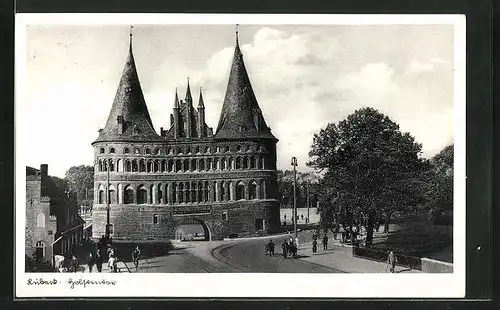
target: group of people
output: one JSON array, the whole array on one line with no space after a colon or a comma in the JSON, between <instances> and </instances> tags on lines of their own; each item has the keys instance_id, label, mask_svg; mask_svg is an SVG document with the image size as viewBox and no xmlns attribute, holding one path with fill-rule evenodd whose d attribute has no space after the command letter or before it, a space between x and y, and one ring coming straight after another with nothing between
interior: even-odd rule
<instances>
[{"instance_id":1,"label":"group of people","mask_svg":"<svg viewBox=\"0 0 500 310\"><path fill-rule=\"evenodd\" d=\"M115 247L113 247L112 243L106 240L104 235L99 241L95 249L96 250L92 250L88 253L87 262L90 274L91 273L94 265L95 265L98 272L101 273L103 264L107 259L108 267L112 273L116 273L120 270L117 268L118 258L117 252ZM136 270L138 269L139 261L141 253L139 246L136 246L132 254L132 259Z\"/></svg>"},{"instance_id":2,"label":"group of people","mask_svg":"<svg viewBox=\"0 0 500 310\"><path fill-rule=\"evenodd\" d=\"M317 241L318 235L314 234L313 237L312 250L313 254L317 253L317 247L318 243ZM328 238L326 233L322 239L323 250L328 250Z\"/></svg>"},{"instance_id":3,"label":"group of people","mask_svg":"<svg viewBox=\"0 0 500 310\"><path fill-rule=\"evenodd\" d=\"M297 254L299 247L299 240L297 236L294 240L291 236L287 241L287 239L283 240L282 247L282 254L284 258L287 258L289 255L294 258L297 258ZM271 239L267 245L266 243L266 255L268 252L270 256L275 256L275 245Z\"/></svg>"}]
</instances>

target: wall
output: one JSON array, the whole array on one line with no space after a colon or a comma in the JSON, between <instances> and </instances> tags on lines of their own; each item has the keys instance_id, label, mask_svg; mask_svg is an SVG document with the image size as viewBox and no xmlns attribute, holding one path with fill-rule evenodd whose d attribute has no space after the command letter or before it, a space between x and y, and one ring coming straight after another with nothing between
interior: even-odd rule
<instances>
[{"instance_id":1,"label":"wall","mask_svg":"<svg viewBox=\"0 0 500 310\"><path fill-rule=\"evenodd\" d=\"M293 208L281 208L280 211L280 222L282 226L285 220L288 226L289 225L293 224L292 220L293 218ZM309 223L311 224L320 222L320 214L317 213L318 208L314 207L310 207L312 208L309 208ZM307 212L307 208L297 208L297 214L299 218L297 222L297 224L306 224Z\"/></svg>"},{"instance_id":2,"label":"wall","mask_svg":"<svg viewBox=\"0 0 500 310\"><path fill-rule=\"evenodd\" d=\"M453 273L453 264L440 261L427 258L422 258L421 260L422 272L431 273Z\"/></svg>"}]
</instances>

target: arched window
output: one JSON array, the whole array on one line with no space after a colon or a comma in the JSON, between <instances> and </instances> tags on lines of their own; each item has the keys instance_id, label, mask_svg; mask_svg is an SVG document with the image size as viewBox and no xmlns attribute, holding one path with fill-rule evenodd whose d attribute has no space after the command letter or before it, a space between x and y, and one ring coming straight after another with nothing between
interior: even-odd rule
<instances>
[{"instance_id":1,"label":"arched window","mask_svg":"<svg viewBox=\"0 0 500 310\"><path fill-rule=\"evenodd\" d=\"M243 160L243 169L248 169L249 167L249 161L248 157L245 156Z\"/></svg>"},{"instance_id":2,"label":"arched window","mask_svg":"<svg viewBox=\"0 0 500 310\"><path fill-rule=\"evenodd\" d=\"M109 160L110 171L115 171L115 167L114 160Z\"/></svg>"},{"instance_id":3,"label":"arched window","mask_svg":"<svg viewBox=\"0 0 500 310\"><path fill-rule=\"evenodd\" d=\"M181 160L177 160L176 163L175 168L175 172L178 172L182 170L182 165Z\"/></svg>"},{"instance_id":4,"label":"arched window","mask_svg":"<svg viewBox=\"0 0 500 310\"><path fill-rule=\"evenodd\" d=\"M145 154L149 154L147 155L151 154L151 152L150 148L146 148L145 150Z\"/></svg>"},{"instance_id":5,"label":"arched window","mask_svg":"<svg viewBox=\"0 0 500 310\"><path fill-rule=\"evenodd\" d=\"M44 228L45 226L45 214L43 213L39 213L39 215L38 213L36 217L37 223L37 227Z\"/></svg>"},{"instance_id":6,"label":"arched window","mask_svg":"<svg viewBox=\"0 0 500 310\"><path fill-rule=\"evenodd\" d=\"M213 159L209 158L207 160L207 171L211 169L212 169L212 160Z\"/></svg>"},{"instance_id":7,"label":"arched window","mask_svg":"<svg viewBox=\"0 0 500 310\"><path fill-rule=\"evenodd\" d=\"M234 169L233 162L234 164L234 161L232 157L230 157L228 163L228 169Z\"/></svg>"},{"instance_id":8,"label":"arched window","mask_svg":"<svg viewBox=\"0 0 500 310\"><path fill-rule=\"evenodd\" d=\"M249 198L250 200L257 199L257 185L253 180L249 185Z\"/></svg>"},{"instance_id":9,"label":"arched window","mask_svg":"<svg viewBox=\"0 0 500 310\"><path fill-rule=\"evenodd\" d=\"M115 152L115 150L112 146L109 151L109 153L114 154Z\"/></svg>"},{"instance_id":10,"label":"arched window","mask_svg":"<svg viewBox=\"0 0 500 310\"><path fill-rule=\"evenodd\" d=\"M226 183L223 181L221 181L220 184L220 201L225 201L226 199Z\"/></svg>"},{"instance_id":11,"label":"arched window","mask_svg":"<svg viewBox=\"0 0 500 310\"><path fill-rule=\"evenodd\" d=\"M214 165L213 163L214 169L214 170L218 170L220 168L219 163L219 159L217 158L214 159Z\"/></svg>"},{"instance_id":12,"label":"arched window","mask_svg":"<svg viewBox=\"0 0 500 310\"><path fill-rule=\"evenodd\" d=\"M186 197L186 201L184 202L188 203L191 202L191 187L189 182L187 182L186 185L185 191Z\"/></svg>"},{"instance_id":13,"label":"arched window","mask_svg":"<svg viewBox=\"0 0 500 310\"><path fill-rule=\"evenodd\" d=\"M105 202L105 193L104 189L100 189L98 193L98 204L104 204Z\"/></svg>"},{"instance_id":14,"label":"arched window","mask_svg":"<svg viewBox=\"0 0 500 310\"><path fill-rule=\"evenodd\" d=\"M225 152L229 152L230 150L229 146L225 146L225 148L224 146Z\"/></svg>"},{"instance_id":15,"label":"arched window","mask_svg":"<svg viewBox=\"0 0 500 310\"><path fill-rule=\"evenodd\" d=\"M146 164L144 160L145 159L140 159L139 164L139 172L146 172Z\"/></svg>"},{"instance_id":16,"label":"arched window","mask_svg":"<svg viewBox=\"0 0 500 310\"><path fill-rule=\"evenodd\" d=\"M196 188L197 184L194 182L192 182L191 185L191 200L189 201L194 202L198 201L197 200L196 192Z\"/></svg>"},{"instance_id":17,"label":"arched window","mask_svg":"<svg viewBox=\"0 0 500 310\"><path fill-rule=\"evenodd\" d=\"M117 199L116 192L114 188L114 187L111 186L109 191L110 203L111 204L115 204L117 203Z\"/></svg>"},{"instance_id":18,"label":"arched window","mask_svg":"<svg viewBox=\"0 0 500 310\"><path fill-rule=\"evenodd\" d=\"M164 203L163 200L163 193L161 184L157 184L157 196L158 198L157 203L160 204Z\"/></svg>"},{"instance_id":19,"label":"arched window","mask_svg":"<svg viewBox=\"0 0 500 310\"><path fill-rule=\"evenodd\" d=\"M214 181L213 183L212 192L212 197L213 201L217 201L217 182Z\"/></svg>"},{"instance_id":20,"label":"arched window","mask_svg":"<svg viewBox=\"0 0 500 310\"><path fill-rule=\"evenodd\" d=\"M190 169L191 168L190 170L192 171L196 171L197 169L197 161L196 159L192 159L191 161L191 165Z\"/></svg>"},{"instance_id":21,"label":"arched window","mask_svg":"<svg viewBox=\"0 0 500 310\"><path fill-rule=\"evenodd\" d=\"M243 182L241 181L239 181L236 185L236 200L240 200L245 199L245 186Z\"/></svg>"},{"instance_id":22,"label":"arched window","mask_svg":"<svg viewBox=\"0 0 500 310\"><path fill-rule=\"evenodd\" d=\"M159 216L158 214L154 214L153 217L153 224L158 224L159 222Z\"/></svg>"},{"instance_id":23,"label":"arched window","mask_svg":"<svg viewBox=\"0 0 500 310\"><path fill-rule=\"evenodd\" d=\"M264 168L263 167L263 161L262 156L259 156L258 159L258 164L257 168L260 169Z\"/></svg>"},{"instance_id":24,"label":"arched window","mask_svg":"<svg viewBox=\"0 0 500 310\"><path fill-rule=\"evenodd\" d=\"M123 153L125 154L129 154L129 148L125 147Z\"/></svg>"},{"instance_id":25,"label":"arched window","mask_svg":"<svg viewBox=\"0 0 500 310\"><path fill-rule=\"evenodd\" d=\"M134 151L135 154L140 154L140 150L137 148L135 148Z\"/></svg>"},{"instance_id":26,"label":"arched window","mask_svg":"<svg viewBox=\"0 0 500 310\"><path fill-rule=\"evenodd\" d=\"M236 169L240 169L242 168L241 157L237 157L236 160Z\"/></svg>"},{"instance_id":27,"label":"arched window","mask_svg":"<svg viewBox=\"0 0 500 310\"><path fill-rule=\"evenodd\" d=\"M135 158L132 162L132 172L137 172L139 171L138 166L137 160Z\"/></svg>"},{"instance_id":28,"label":"arched window","mask_svg":"<svg viewBox=\"0 0 500 310\"><path fill-rule=\"evenodd\" d=\"M159 148L157 148L154 150L154 154L156 155L160 155L160 153L161 153Z\"/></svg>"},{"instance_id":29,"label":"arched window","mask_svg":"<svg viewBox=\"0 0 500 310\"><path fill-rule=\"evenodd\" d=\"M221 170L225 170L226 168L226 158L222 158L221 161Z\"/></svg>"},{"instance_id":30,"label":"arched window","mask_svg":"<svg viewBox=\"0 0 500 310\"><path fill-rule=\"evenodd\" d=\"M130 160L127 159L125 162L125 171L127 172L131 172L132 170L132 166Z\"/></svg>"},{"instance_id":31,"label":"arched window","mask_svg":"<svg viewBox=\"0 0 500 310\"><path fill-rule=\"evenodd\" d=\"M203 182L199 181L201 182L198 182L198 184L197 199L196 199L199 203L204 201L204 193L203 195L204 190L203 186Z\"/></svg>"},{"instance_id":32,"label":"arched window","mask_svg":"<svg viewBox=\"0 0 500 310\"><path fill-rule=\"evenodd\" d=\"M121 159L117 159L116 167L116 171L119 172L123 172L122 160Z\"/></svg>"},{"instance_id":33,"label":"arched window","mask_svg":"<svg viewBox=\"0 0 500 310\"><path fill-rule=\"evenodd\" d=\"M177 188L177 184L174 182L172 185L172 203L177 203L177 195L178 197Z\"/></svg>"},{"instance_id":34,"label":"arched window","mask_svg":"<svg viewBox=\"0 0 500 310\"><path fill-rule=\"evenodd\" d=\"M100 154L104 154L105 150L104 148L100 148Z\"/></svg>"},{"instance_id":35,"label":"arched window","mask_svg":"<svg viewBox=\"0 0 500 310\"><path fill-rule=\"evenodd\" d=\"M147 163L147 173L149 173L153 172L153 162L150 160L148 160Z\"/></svg>"},{"instance_id":36,"label":"arched window","mask_svg":"<svg viewBox=\"0 0 500 310\"><path fill-rule=\"evenodd\" d=\"M156 173L160 172L160 162L159 160L155 160L154 163L154 172Z\"/></svg>"},{"instance_id":37,"label":"arched window","mask_svg":"<svg viewBox=\"0 0 500 310\"><path fill-rule=\"evenodd\" d=\"M168 163L168 171L170 172L174 172L175 165L173 160L169 160Z\"/></svg>"},{"instance_id":38,"label":"arched window","mask_svg":"<svg viewBox=\"0 0 500 310\"><path fill-rule=\"evenodd\" d=\"M238 152L241 151L241 145L237 145L237 150Z\"/></svg>"},{"instance_id":39,"label":"arched window","mask_svg":"<svg viewBox=\"0 0 500 310\"><path fill-rule=\"evenodd\" d=\"M209 185L208 181L205 181L204 192L204 200L206 203L209 199L208 196L209 198L208 194L209 196Z\"/></svg>"},{"instance_id":40,"label":"arched window","mask_svg":"<svg viewBox=\"0 0 500 310\"><path fill-rule=\"evenodd\" d=\"M37 261L41 261L44 259L45 255L45 245L43 241L39 241L36 243L35 256Z\"/></svg>"},{"instance_id":41,"label":"arched window","mask_svg":"<svg viewBox=\"0 0 500 310\"><path fill-rule=\"evenodd\" d=\"M124 192L124 204L132 204L134 201L134 190L129 187L127 187Z\"/></svg>"},{"instance_id":42,"label":"arched window","mask_svg":"<svg viewBox=\"0 0 500 310\"><path fill-rule=\"evenodd\" d=\"M150 185L149 190L149 198L148 203L152 203L150 204L154 203L154 185L152 185L154 184Z\"/></svg>"},{"instance_id":43,"label":"arched window","mask_svg":"<svg viewBox=\"0 0 500 310\"><path fill-rule=\"evenodd\" d=\"M205 149L205 153L208 153L206 154L210 153L210 147L207 146Z\"/></svg>"},{"instance_id":44,"label":"arched window","mask_svg":"<svg viewBox=\"0 0 500 310\"><path fill-rule=\"evenodd\" d=\"M183 169L184 168L183 170L186 171L184 172L189 171L189 161L190 160L186 159L184 161L184 165Z\"/></svg>"},{"instance_id":45,"label":"arched window","mask_svg":"<svg viewBox=\"0 0 500 310\"><path fill-rule=\"evenodd\" d=\"M181 181L181 183L179 183L178 190L178 202L180 203L184 202L184 185Z\"/></svg>"},{"instance_id":46,"label":"arched window","mask_svg":"<svg viewBox=\"0 0 500 310\"><path fill-rule=\"evenodd\" d=\"M139 204L143 204L147 203L147 191L145 187L141 185L137 190L137 203Z\"/></svg>"},{"instance_id":47,"label":"arched window","mask_svg":"<svg viewBox=\"0 0 500 310\"><path fill-rule=\"evenodd\" d=\"M249 161L250 167L250 169L255 169L255 157L253 156L251 156Z\"/></svg>"},{"instance_id":48,"label":"arched window","mask_svg":"<svg viewBox=\"0 0 500 310\"><path fill-rule=\"evenodd\" d=\"M197 145L195 148L195 153L199 153L199 148Z\"/></svg>"},{"instance_id":49,"label":"arched window","mask_svg":"<svg viewBox=\"0 0 500 310\"><path fill-rule=\"evenodd\" d=\"M205 163L204 159L200 159L199 162L199 170L201 171L205 170Z\"/></svg>"},{"instance_id":50,"label":"arched window","mask_svg":"<svg viewBox=\"0 0 500 310\"><path fill-rule=\"evenodd\" d=\"M102 172L103 170L103 164L102 160L99 160L98 164L99 166L99 172Z\"/></svg>"},{"instance_id":51,"label":"arched window","mask_svg":"<svg viewBox=\"0 0 500 310\"><path fill-rule=\"evenodd\" d=\"M186 154L187 154L191 153L191 149L192 148L188 147L186 149Z\"/></svg>"},{"instance_id":52,"label":"arched window","mask_svg":"<svg viewBox=\"0 0 500 310\"><path fill-rule=\"evenodd\" d=\"M166 172L167 170L167 162L166 160L162 160L161 163L161 172Z\"/></svg>"}]
</instances>

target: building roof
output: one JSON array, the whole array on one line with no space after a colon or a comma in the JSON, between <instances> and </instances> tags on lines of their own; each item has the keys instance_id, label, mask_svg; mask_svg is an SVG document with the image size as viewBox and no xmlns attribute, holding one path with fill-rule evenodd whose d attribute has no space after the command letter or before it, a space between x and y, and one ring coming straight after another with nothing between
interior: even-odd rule
<instances>
[{"instance_id":1,"label":"building roof","mask_svg":"<svg viewBox=\"0 0 500 310\"><path fill-rule=\"evenodd\" d=\"M268 139L277 140L272 134L263 117L249 79L237 39L226 92L219 121L215 137L217 139Z\"/></svg>"},{"instance_id":2,"label":"building roof","mask_svg":"<svg viewBox=\"0 0 500 310\"><path fill-rule=\"evenodd\" d=\"M99 132L99 136L95 142L110 141L164 141L155 131L147 107L140 84L137 72L132 49L132 34L131 37L128 55L122 75L105 127ZM122 119L122 125L119 120L120 116Z\"/></svg>"}]
</instances>

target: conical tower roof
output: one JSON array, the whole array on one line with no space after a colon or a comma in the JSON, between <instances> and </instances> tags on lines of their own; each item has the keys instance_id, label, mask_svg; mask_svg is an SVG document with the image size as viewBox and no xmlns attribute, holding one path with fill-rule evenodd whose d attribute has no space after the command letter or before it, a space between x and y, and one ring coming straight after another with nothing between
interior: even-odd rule
<instances>
[{"instance_id":1,"label":"conical tower roof","mask_svg":"<svg viewBox=\"0 0 500 310\"><path fill-rule=\"evenodd\" d=\"M98 139L94 142L107 141L152 141L161 140L161 138L155 131L147 107L140 84L137 72L132 49L132 33L130 39L129 52L118 88L105 127L100 131ZM120 124L119 118L123 119Z\"/></svg>"},{"instance_id":2,"label":"conical tower roof","mask_svg":"<svg viewBox=\"0 0 500 310\"><path fill-rule=\"evenodd\" d=\"M239 139L243 138L258 139L270 139L277 140L272 134L263 117L253 90L244 63L243 58L238 41L238 37L236 37L236 44L226 92L218 125L215 137L217 139Z\"/></svg>"}]
</instances>

